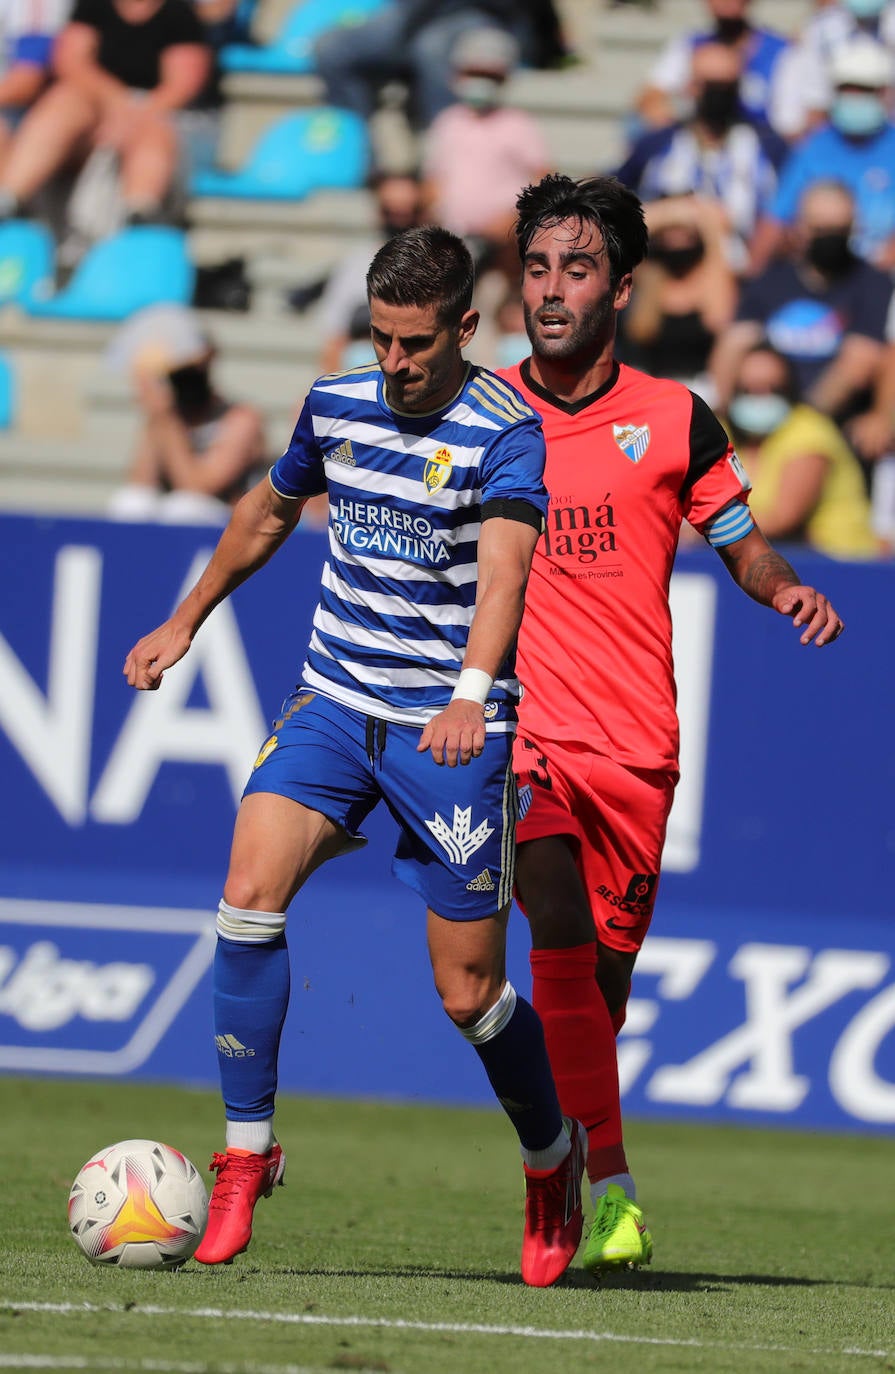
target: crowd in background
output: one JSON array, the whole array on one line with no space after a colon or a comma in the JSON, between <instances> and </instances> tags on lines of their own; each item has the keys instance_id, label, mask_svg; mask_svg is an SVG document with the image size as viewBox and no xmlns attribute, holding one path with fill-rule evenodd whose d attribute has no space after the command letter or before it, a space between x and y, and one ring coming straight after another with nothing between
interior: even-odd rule
<instances>
[{"instance_id":1,"label":"crowd in background","mask_svg":"<svg viewBox=\"0 0 895 1374\"><path fill-rule=\"evenodd\" d=\"M848 558L895 554L895 0L818 0L798 35L785 37L752 21L749 0L705 0L704 20L694 31L677 34L660 52L624 121L626 151L617 166L593 165L594 173L613 173L642 197L651 234L650 259L637 271L631 306L621 315L619 357L655 375L678 378L706 399L728 426L752 480L755 515L769 536ZM395 163L374 139L369 187L377 210L372 235L293 305L313 312L324 372L371 358L364 276L370 256L387 236L419 222L437 221L465 237L478 264L482 300L496 331L492 363L508 366L527 352L512 231L515 198L521 187L561 167L536 119L507 98L515 71L575 64L553 0L390 0L357 24L322 32L313 59L328 104L352 110L373 124L384 96L399 90L414 157ZM189 177L215 160L222 103L218 55L224 44L252 38L254 18L245 0L10 0L0 0L6 66L0 77L0 219L38 215L54 226L63 261L75 262L90 241L128 224L183 222ZM128 487L154 499L181 488L225 508L257 470L263 443L257 413L222 399L212 379L213 348L202 336L190 353L170 319L153 367L135 372L136 398L146 422Z\"/></svg>"}]
</instances>

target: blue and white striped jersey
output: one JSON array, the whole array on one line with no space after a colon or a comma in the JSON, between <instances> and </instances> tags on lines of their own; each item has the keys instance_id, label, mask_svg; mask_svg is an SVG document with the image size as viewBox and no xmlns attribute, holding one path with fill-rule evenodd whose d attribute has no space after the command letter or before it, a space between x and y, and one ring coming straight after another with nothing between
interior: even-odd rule
<instances>
[{"instance_id":1,"label":"blue and white striped jersey","mask_svg":"<svg viewBox=\"0 0 895 1374\"><path fill-rule=\"evenodd\" d=\"M435 414L411 415L394 412L385 402L383 377L377 363L317 380L309 392L288 449L269 472L273 488L284 497L299 498L329 492L329 549L302 680L310 688L368 714L408 724L423 724L448 704L460 670L475 608L478 540L484 501L521 499L545 515L548 497L543 482L545 448L539 417L508 384L482 368L468 364L463 384L454 399ZM512 730L519 691L512 657L503 665L486 706L486 727L491 730Z\"/></svg>"}]
</instances>

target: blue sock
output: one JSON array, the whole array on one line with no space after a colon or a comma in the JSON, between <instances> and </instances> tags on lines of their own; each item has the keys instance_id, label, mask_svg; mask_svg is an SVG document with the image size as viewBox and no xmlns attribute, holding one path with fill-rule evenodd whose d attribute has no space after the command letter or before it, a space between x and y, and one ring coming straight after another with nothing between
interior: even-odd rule
<instances>
[{"instance_id":1,"label":"blue sock","mask_svg":"<svg viewBox=\"0 0 895 1374\"><path fill-rule=\"evenodd\" d=\"M214 1026L222 1091L227 1120L262 1120L273 1116L277 1081L278 1050L290 994L290 968L285 934L280 934L274 940L258 943L240 943L219 936L214 961Z\"/></svg>"},{"instance_id":2,"label":"blue sock","mask_svg":"<svg viewBox=\"0 0 895 1374\"><path fill-rule=\"evenodd\" d=\"M531 1005L517 994L508 982L497 1003L475 1026L461 1028L462 1034L474 1045L500 1103L516 1130L523 1148L533 1150L546 1149L555 1142L562 1129L563 1119L547 1054L541 1021Z\"/></svg>"}]
</instances>

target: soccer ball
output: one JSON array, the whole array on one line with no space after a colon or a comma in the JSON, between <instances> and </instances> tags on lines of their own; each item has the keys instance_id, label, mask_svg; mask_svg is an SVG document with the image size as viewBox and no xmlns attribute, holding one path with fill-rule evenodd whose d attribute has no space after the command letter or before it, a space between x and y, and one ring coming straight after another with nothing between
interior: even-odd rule
<instances>
[{"instance_id":1,"label":"soccer ball","mask_svg":"<svg viewBox=\"0 0 895 1374\"><path fill-rule=\"evenodd\" d=\"M204 1183L193 1163L174 1148L152 1140L136 1139L123 1141L100 1150L86 1162L73 1182L68 1203L68 1222L75 1241L91 1263L141 1269L176 1269L193 1255L203 1236L207 1222L208 1196Z\"/></svg>"}]
</instances>

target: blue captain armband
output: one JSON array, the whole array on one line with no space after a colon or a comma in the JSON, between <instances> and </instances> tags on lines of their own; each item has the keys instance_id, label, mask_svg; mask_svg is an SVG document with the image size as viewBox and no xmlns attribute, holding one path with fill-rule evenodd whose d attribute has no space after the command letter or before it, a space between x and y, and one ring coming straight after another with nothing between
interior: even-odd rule
<instances>
[{"instance_id":1,"label":"blue captain armband","mask_svg":"<svg viewBox=\"0 0 895 1374\"><path fill-rule=\"evenodd\" d=\"M734 500L712 518L703 531L706 540L714 549L722 548L748 535L755 526L748 505L739 500Z\"/></svg>"}]
</instances>

